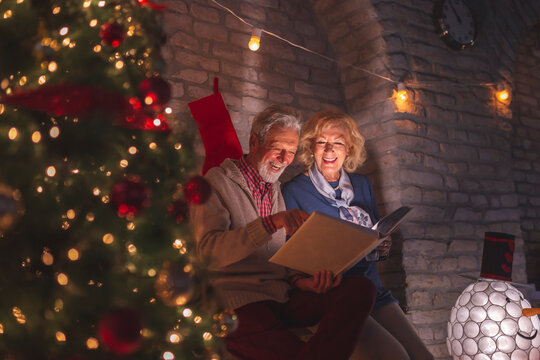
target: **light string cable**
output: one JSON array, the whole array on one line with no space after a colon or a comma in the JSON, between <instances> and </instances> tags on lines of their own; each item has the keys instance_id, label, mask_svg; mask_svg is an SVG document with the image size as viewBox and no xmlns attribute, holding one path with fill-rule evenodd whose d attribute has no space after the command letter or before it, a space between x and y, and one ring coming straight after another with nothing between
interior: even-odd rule
<instances>
[{"instance_id":1,"label":"light string cable","mask_svg":"<svg viewBox=\"0 0 540 360\"><path fill-rule=\"evenodd\" d=\"M366 69L347 62L339 61L300 45L286 39L276 34L261 28L261 31L282 41L292 46L320 57L330 62L354 69L385 80L394 84L398 84L403 81L397 81L385 76L376 73ZM414 88L448 86L457 86L459 87L464 86L468 87L472 86L487 87L494 87L498 85L498 83L491 82L467 83L450 83L441 81L435 82L425 82L407 81L406 83L407 87ZM244 19L232 10L216 0L211 0L211 2L229 13L243 23L252 28L259 28Z\"/></svg>"},{"instance_id":2,"label":"light string cable","mask_svg":"<svg viewBox=\"0 0 540 360\"><path fill-rule=\"evenodd\" d=\"M389 82L397 84L400 81L392 80L391 78L378 74L366 69L356 66L352 64L339 61L305 47L290 41L276 34L261 28L261 31L282 41L292 46L325 59L328 61L348 67L364 72L370 75L378 77ZM233 11L227 7L215 0L210 0L215 4L231 14L239 20L245 24L253 28L258 28L258 27L248 22Z\"/></svg>"},{"instance_id":3,"label":"light string cable","mask_svg":"<svg viewBox=\"0 0 540 360\"><path fill-rule=\"evenodd\" d=\"M445 86L463 86L470 87L474 86L483 87L492 87L497 86L497 83L492 82L480 83L451 83L440 81L438 82L433 82L429 83L425 82L407 82L407 86L413 88L417 88L434 86L435 87L444 85Z\"/></svg>"}]
</instances>

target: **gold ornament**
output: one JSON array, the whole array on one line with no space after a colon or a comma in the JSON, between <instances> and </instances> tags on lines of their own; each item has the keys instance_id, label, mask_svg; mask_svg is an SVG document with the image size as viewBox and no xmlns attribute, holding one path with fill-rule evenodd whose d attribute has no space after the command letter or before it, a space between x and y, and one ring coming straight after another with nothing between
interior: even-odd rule
<instances>
[{"instance_id":1,"label":"gold ornament","mask_svg":"<svg viewBox=\"0 0 540 360\"><path fill-rule=\"evenodd\" d=\"M165 262L156 279L155 284L155 290L157 295L166 305L173 306L181 306L187 303L191 298L193 294L193 282L189 273L186 271L185 266L173 263Z\"/></svg>"},{"instance_id":2,"label":"gold ornament","mask_svg":"<svg viewBox=\"0 0 540 360\"><path fill-rule=\"evenodd\" d=\"M235 331L238 327L238 318L236 314L233 310L224 310L223 312L219 313L213 315L213 331L215 335L221 338L225 337Z\"/></svg>"}]
</instances>

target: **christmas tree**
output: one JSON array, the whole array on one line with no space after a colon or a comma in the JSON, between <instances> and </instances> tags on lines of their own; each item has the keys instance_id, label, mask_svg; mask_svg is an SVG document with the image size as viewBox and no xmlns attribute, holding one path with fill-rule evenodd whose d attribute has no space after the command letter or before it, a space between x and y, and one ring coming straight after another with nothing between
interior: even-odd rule
<instances>
[{"instance_id":1,"label":"christmas tree","mask_svg":"<svg viewBox=\"0 0 540 360\"><path fill-rule=\"evenodd\" d=\"M234 329L235 315L219 311L206 285L204 268L191 259L190 230L185 219L189 203L204 201L210 190L201 178L192 176L196 164L189 133L171 130L169 125L174 123L170 109L166 105L171 95L168 83L161 77L165 65L159 53L164 40L159 21L160 6L147 0L0 0L0 270L0 353L7 359L104 359L121 357L132 359L169 359L218 358L219 337Z\"/></svg>"}]
</instances>

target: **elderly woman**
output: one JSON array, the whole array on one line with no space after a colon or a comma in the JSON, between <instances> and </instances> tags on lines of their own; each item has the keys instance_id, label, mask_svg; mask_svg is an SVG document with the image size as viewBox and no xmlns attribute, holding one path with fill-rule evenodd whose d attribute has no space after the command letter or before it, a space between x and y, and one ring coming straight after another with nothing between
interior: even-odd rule
<instances>
[{"instance_id":1,"label":"elderly woman","mask_svg":"<svg viewBox=\"0 0 540 360\"><path fill-rule=\"evenodd\" d=\"M366 156L363 137L353 119L344 113L332 110L317 113L304 124L300 140L298 159L306 170L284 185L282 191L285 202L288 209L298 208L311 214L314 210L370 227L379 220L379 216L371 183L365 176L351 172L364 163ZM374 251L347 272L345 276L363 275L372 280L378 288L375 306L359 338L353 358L374 360L387 359L397 360L404 359L434 359L422 342L389 291L382 287L375 262L383 259L388 255L391 244L389 238Z\"/></svg>"}]
</instances>

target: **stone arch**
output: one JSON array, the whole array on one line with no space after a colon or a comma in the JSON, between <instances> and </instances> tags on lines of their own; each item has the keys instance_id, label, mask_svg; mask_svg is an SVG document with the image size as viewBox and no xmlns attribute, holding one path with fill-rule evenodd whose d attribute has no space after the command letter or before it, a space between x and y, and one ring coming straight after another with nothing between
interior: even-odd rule
<instances>
[{"instance_id":1,"label":"stone arch","mask_svg":"<svg viewBox=\"0 0 540 360\"><path fill-rule=\"evenodd\" d=\"M388 176L395 171L398 161L398 152L395 147L394 106L390 100L395 84L372 74L377 74L387 78L398 79L403 74L399 62L405 60L400 54L400 40L389 32L385 32L381 10L376 8L371 1L357 0L340 1L312 0L313 10L327 31L328 39L334 51L340 76L340 84L343 89L346 110L356 121L365 138L368 152L368 161L359 171L368 175L373 182L379 208L384 213L387 208L392 210L400 204L398 182L395 176ZM405 282L401 259L401 238L395 238L390 261L379 264L382 281L405 306Z\"/></svg>"}]
</instances>

